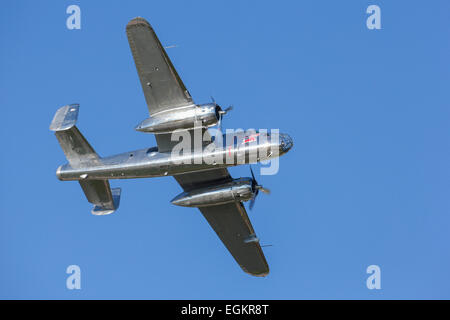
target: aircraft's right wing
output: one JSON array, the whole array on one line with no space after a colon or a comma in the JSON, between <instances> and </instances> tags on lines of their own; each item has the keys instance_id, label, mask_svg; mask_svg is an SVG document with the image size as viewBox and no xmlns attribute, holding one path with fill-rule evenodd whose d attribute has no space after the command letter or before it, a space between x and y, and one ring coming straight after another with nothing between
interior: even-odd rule
<instances>
[{"instance_id":1,"label":"aircraft's right wing","mask_svg":"<svg viewBox=\"0 0 450 320\"><path fill-rule=\"evenodd\" d=\"M246 272L255 276L266 276L269 272L269 267L261 248L259 242L244 242L255 234L252 226L242 202L235 202L221 205L199 208L203 215L240 266Z\"/></svg>"},{"instance_id":2,"label":"aircraft's right wing","mask_svg":"<svg viewBox=\"0 0 450 320\"><path fill-rule=\"evenodd\" d=\"M248 241L255 237L255 232L242 202L236 202L199 208L203 215L236 261L245 272L255 276L266 276L269 272L269 268L263 252L258 241ZM174 176L175 178L185 191L188 191L201 186L226 182L232 180L227 169L214 169L206 171L184 174Z\"/></svg>"}]
</instances>

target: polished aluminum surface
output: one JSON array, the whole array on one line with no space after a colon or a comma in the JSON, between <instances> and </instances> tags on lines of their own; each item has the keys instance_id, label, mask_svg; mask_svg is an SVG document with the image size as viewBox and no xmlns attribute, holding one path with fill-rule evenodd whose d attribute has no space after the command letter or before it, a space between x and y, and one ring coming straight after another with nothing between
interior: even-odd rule
<instances>
[{"instance_id":1,"label":"polished aluminum surface","mask_svg":"<svg viewBox=\"0 0 450 320\"><path fill-rule=\"evenodd\" d=\"M188 207L201 207L221 204L238 201L247 201L253 198L254 193L252 187L252 178L239 178L226 183L203 188L195 189L189 192L183 192L172 200L171 203L176 205Z\"/></svg>"},{"instance_id":2,"label":"polished aluminum surface","mask_svg":"<svg viewBox=\"0 0 450 320\"><path fill-rule=\"evenodd\" d=\"M220 116L219 112L221 111L220 107L214 104L206 104L202 105L194 105L175 109L158 113L149 118L146 119L134 128L138 131L157 134L166 133L171 133L176 130L184 129L203 128L207 128L215 125L218 123Z\"/></svg>"},{"instance_id":3,"label":"polished aluminum surface","mask_svg":"<svg viewBox=\"0 0 450 320\"><path fill-rule=\"evenodd\" d=\"M159 153L156 148L150 148L131 151L99 159L98 163L87 162L82 166L74 168L70 163L62 166L57 170L57 175L60 180L112 179L124 179L169 176L198 171L202 171L222 167L227 167L258 162L271 159L277 156L286 153L292 146L290 137L285 134L280 134L280 139L271 139L270 134L266 141L256 140L255 143L245 143L247 137L236 137L236 143L226 146L214 144L215 148L211 150L205 146L202 151L183 154L163 153ZM269 150L277 150L278 152L266 152ZM225 142L228 137L223 134ZM230 160L227 164L227 159ZM223 161L216 161L219 159Z\"/></svg>"},{"instance_id":4,"label":"polished aluminum surface","mask_svg":"<svg viewBox=\"0 0 450 320\"><path fill-rule=\"evenodd\" d=\"M100 157L84 137L75 125L78 117L78 105L64 106L57 111L49 129L54 131L68 162L57 169L56 174L60 180L73 180L78 181L83 190L88 201L94 205L92 213L98 215L110 214L119 208L121 188L110 188L109 179L125 179L167 176L172 175L185 191L174 199L173 204L197 207L241 268L247 273L254 276L266 276L269 272L269 267L245 208L242 201L254 200L259 190L269 192L257 183L252 172L252 178L232 179L227 167L258 162L275 158L284 154L292 148L292 139L286 134L262 136L258 133L245 136L224 136L211 137L209 127L216 125L221 128L222 118L232 107L223 109L214 102L201 105L195 104L151 26L145 19L139 17L131 20L126 27L127 36L147 105L150 117L139 124L136 130L155 134L157 146L122 153L106 157ZM172 139L172 132L181 130L185 133L194 134L200 131L200 141L195 139L188 142L192 149L174 152L178 142Z\"/></svg>"},{"instance_id":5,"label":"polished aluminum surface","mask_svg":"<svg viewBox=\"0 0 450 320\"><path fill-rule=\"evenodd\" d=\"M97 165L101 165L100 158L75 125L78 117L79 105L74 104L62 107L57 111L51 123L50 128L54 132L62 149L65 154L70 166L82 170L87 166ZM119 207L121 188L111 189L108 179L91 179L87 180L87 174L81 174L79 178L79 183L88 201L94 205L94 207L91 212L95 215L105 215L114 212ZM57 171L57 176L61 170L60 166Z\"/></svg>"},{"instance_id":6,"label":"polished aluminum surface","mask_svg":"<svg viewBox=\"0 0 450 320\"><path fill-rule=\"evenodd\" d=\"M181 79L160 42L153 28L145 19L139 17L131 20L127 25L126 32L130 47L139 77L149 112L151 116L159 112L193 104L192 98Z\"/></svg>"}]
</instances>

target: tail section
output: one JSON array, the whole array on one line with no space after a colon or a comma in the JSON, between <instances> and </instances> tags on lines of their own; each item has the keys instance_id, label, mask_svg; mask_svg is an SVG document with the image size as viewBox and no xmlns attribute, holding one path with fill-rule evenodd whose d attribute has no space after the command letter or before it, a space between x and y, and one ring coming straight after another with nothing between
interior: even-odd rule
<instances>
[{"instance_id":1,"label":"tail section","mask_svg":"<svg viewBox=\"0 0 450 320\"><path fill-rule=\"evenodd\" d=\"M54 131L56 136L65 155L70 164L74 168L79 168L87 165L100 164L100 158L75 125L77 121L79 108L79 104L72 104L60 108L57 111L50 126L50 130Z\"/></svg>"},{"instance_id":2,"label":"tail section","mask_svg":"<svg viewBox=\"0 0 450 320\"><path fill-rule=\"evenodd\" d=\"M57 111L50 126L50 130L54 131L61 147L70 165L74 168L82 168L101 164L100 158L94 150L75 125L78 117L79 107L77 103L59 108ZM114 212L119 207L121 190L122 189L118 188L111 189L108 180L89 180L87 175L82 175L79 182L85 194L88 201L95 205L91 212L95 215L105 215Z\"/></svg>"}]
</instances>

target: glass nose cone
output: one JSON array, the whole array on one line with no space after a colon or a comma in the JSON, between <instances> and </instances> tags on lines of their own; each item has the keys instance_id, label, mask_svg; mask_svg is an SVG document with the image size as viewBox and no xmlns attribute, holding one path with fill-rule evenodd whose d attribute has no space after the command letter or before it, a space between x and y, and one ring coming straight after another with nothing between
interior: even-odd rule
<instances>
[{"instance_id":1,"label":"glass nose cone","mask_svg":"<svg viewBox=\"0 0 450 320\"><path fill-rule=\"evenodd\" d=\"M281 134L279 135L280 139L280 145L279 150L280 148L280 154L283 154L287 152L291 149L293 145L293 141L291 137L289 135L285 134Z\"/></svg>"}]
</instances>

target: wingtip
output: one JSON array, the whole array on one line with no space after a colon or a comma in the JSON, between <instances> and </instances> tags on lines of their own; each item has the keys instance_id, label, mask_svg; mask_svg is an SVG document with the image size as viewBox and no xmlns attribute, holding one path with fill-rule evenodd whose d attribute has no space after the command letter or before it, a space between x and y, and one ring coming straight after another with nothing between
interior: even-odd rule
<instances>
[{"instance_id":1,"label":"wingtip","mask_svg":"<svg viewBox=\"0 0 450 320\"><path fill-rule=\"evenodd\" d=\"M254 271L252 272L246 269L245 267L241 266L242 270L246 273L252 276L259 277L266 277L269 273L270 271L268 265L265 270L258 271Z\"/></svg>"},{"instance_id":2,"label":"wingtip","mask_svg":"<svg viewBox=\"0 0 450 320\"><path fill-rule=\"evenodd\" d=\"M269 271L264 271L266 272L256 273L247 273L249 274L256 277L266 277L269 273Z\"/></svg>"},{"instance_id":3,"label":"wingtip","mask_svg":"<svg viewBox=\"0 0 450 320\"><path fill-rule=\"evenodd\" d=\"M128 28L134 26L147 26L151 28L151 26L147 20L141 17L135 17L128 22L127 27Z\"/></svg>"}]
</instances>

